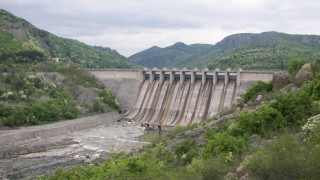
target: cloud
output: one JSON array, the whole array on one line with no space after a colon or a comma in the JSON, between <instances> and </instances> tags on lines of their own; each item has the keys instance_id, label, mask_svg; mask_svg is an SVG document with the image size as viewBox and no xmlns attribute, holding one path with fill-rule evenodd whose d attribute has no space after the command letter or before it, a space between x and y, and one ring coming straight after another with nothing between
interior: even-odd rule
<instances>
[{"instance_id":1,"label":"cloud","mask_svg":"<svg viewBox=\"0 0 320 180\"><path fill-rule=\"evenodd\" d=\"M189 43L207 43L214 44L222 39L226 36L234 33L247 32L257 33L265 31L278 31L287 33L304 34L317 34L320 30L320 1L316 0L284 0L280 1L276 0L226 0L222 1L214 0L119 0L41 0L22 0L8 1L0 0L0 7L26 19L36 26L63 37L67 37L80 40L91 45L97 45L108 46L117 50L127 56L155 45L160 46L168 46L178 41Z\"/></svg>"}]
</instances>

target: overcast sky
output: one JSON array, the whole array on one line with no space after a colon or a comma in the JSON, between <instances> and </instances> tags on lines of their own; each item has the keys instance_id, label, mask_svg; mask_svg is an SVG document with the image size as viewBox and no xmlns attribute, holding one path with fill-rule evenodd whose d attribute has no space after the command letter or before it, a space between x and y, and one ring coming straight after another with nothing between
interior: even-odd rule
<instances>
[{"instance_id":1,"label":"overcast sky","mask_svg":"<svg viewBox=\"0 0 320 180\"><path fill-rule=\"evenodd\" d=\"M296 34L320 34L320 0L200 0L0 0L0 8L7 10L14 14L27 20L36 26L59 36L76 39L90 45L98 45L115 49L123 55L128 56L153 46L165 47L171 45L176 42L183 42L187 44L202 43L215 44L227 36L236 33L260 33L266 31L275 31Z\"/></svg>"}]
</instances>

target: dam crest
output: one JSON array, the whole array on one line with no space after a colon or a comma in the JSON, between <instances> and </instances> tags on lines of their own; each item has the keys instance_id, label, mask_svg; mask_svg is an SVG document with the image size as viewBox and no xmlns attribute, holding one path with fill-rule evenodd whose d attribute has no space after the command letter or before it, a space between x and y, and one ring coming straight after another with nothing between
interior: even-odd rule
<instances>
[{"instance_id":1,"label":"dam crest","mask_svg":"<svg viewBox=\"0 0 320 180\"><path fill-rule=\"evenodd\" d=\"M121 106L125 111L125 119L137 121L143 124L154 125L165 125L174 126L179 125L184 126L193 123L199 123L208 117L212 117L220 111L227 108L231 107L238 94L244 93L247 88L254 83L258 81L270 81L274 72L270 71L245 71L241 69L237 70L228 69L223 71L218 69L212 70L201 70L195 69L191 70L185 69L180 70L175 68L171 69L162 69L152 68L154 69L132 70L88 70L94 75L110 89L118 98Z\"/></svg>"}]
</instances>

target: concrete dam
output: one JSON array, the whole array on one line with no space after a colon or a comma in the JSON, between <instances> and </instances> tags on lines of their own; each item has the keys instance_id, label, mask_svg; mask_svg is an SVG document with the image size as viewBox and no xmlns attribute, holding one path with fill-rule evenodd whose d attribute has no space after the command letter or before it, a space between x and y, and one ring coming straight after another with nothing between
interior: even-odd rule
<instances>
[{"instance_id":1,"label":"concrete dam","mask_svg":"<svg viewBox=\"0 0 320 180\"><path fill-rule=\"evenodd\" d=\"M222 110L230 107L235 100L237 95L244 92L249 86L258 81L271 81L273 72L259 71L252 71L234 70L228 69L224 71L220 71L219 69L211 70L206 69L202 70L195 69L191 70L185 69L181 70L175 69L169 70L165 68L161 70L154 68L155 69L133 70L89 70L94 75L110 89L118 97L120 105L125 109L125 119L133 120L150 125L179 125L184 126L191 123L198 123L209 117L213 116Z\"/></svg>"}]
</instances>

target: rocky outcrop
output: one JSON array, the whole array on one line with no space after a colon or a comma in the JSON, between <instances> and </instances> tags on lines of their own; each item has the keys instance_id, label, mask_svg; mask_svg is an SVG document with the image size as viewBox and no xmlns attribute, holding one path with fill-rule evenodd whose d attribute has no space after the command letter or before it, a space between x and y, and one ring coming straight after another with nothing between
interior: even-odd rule
<instances>
[{"instance_id":1,"label":"rocky outcrop","mask_svg":"<svg viewBox=\"0 0 320 180\"><path fill-rule=\"evenodd\" d=\"M304 70L299 70L299 71L296 76L296 80L299 82L302 82L307 81L312 79L312 73L308 71Z\"/></svg>"},{"instance_id":2,"label":"rocky outcrop","mask_svg":"<svg viewBox=\"0 0 320 180\"><path fill-rule=\"evenodd\" d=\"M12 33L15 39L20 41L23 42L27 42L28 40L27 36L26 36L24 28L22 22L19 22L15 23L7 23L2 26L7 30Z\"/></svg>"},{"instance_id":3,"label":"rocky outcrop","mask_svg":"<svg viewBox=\"0 0 320 180\"><path fill-rule=\"evenodd\" d=\"M78 103L81 104L87 103L92 104L94 102L95 98L99 98L99 96L97 92L95 92L93 88L87 88L80 86L78 86L75 91L76 98Z\"/></svg>"},{"instance_id":4,"label":"rocky outcrop","mask_svg":"<svg viewBox=\"0 0 320 180\"><path fill-rule=\"evenodd\" d=\"M290 83L290 78L289 74L285 71L279 71L281 72L277 72L273 74L273 89L279 89L286 85Z\"/></svg>"}]
</instances>

